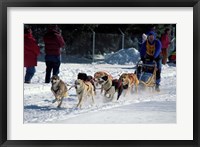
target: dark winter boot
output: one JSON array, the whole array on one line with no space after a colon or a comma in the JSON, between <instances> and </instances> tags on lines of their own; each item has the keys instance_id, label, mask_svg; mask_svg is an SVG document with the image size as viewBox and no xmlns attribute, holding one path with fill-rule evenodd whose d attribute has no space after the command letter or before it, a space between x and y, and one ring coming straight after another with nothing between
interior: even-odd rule
<instances>
[{"instance_id":1,"label":"dark winter boot","mask_svg":"<svg viewBox=\"0 0 200 147\"><path fill-rule=\"evenodd\" d=\"M155 89L157 92L161 92L160 91L159 85L156 85Z\"/></svg>"},{"instance_id":2,"label":"dark winter boot","mask_svg":"<svg viewBox=\"0 0 200 147\"><path fill-rule=\"evenodd\" d=\"M32 82L30 81L26 81L23 83L29 84Z\"/></svg>"}]
</instances>

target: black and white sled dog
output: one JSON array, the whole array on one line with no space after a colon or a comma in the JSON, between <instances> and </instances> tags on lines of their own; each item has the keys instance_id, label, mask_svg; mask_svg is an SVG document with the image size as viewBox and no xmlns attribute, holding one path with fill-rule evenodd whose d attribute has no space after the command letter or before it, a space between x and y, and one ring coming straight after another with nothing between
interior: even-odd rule
<instances>
[{"instance_id":1,"label":"black and white sled dog","mask_svg":"<svg viewBox=\"0 0 200 147\"><path fill-rule=\"evenodd\" d=\"M105 75L107 76L104 76L99 79L99 83L101 84L104 91L105 91L104 95L106 98L108 94L108 98L109 98L113 99L114 95L117 91L118 95L117 93L117 101L121 95L123 90L123 86L121 82L117 79L112 79L108 77L110 76Z\"/></svg>"}]
</instances>

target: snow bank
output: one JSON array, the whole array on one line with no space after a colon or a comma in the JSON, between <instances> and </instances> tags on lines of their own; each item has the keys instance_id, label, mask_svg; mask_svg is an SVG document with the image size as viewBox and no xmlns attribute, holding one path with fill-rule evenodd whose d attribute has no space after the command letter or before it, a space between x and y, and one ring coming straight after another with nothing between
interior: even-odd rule
<instances>
[{"instance_id":1,"label":"snow bank","mask_svg":"<svg viewBox=\"0 0 200 147\"><path fill-rule=\"evenodd\" d=\"M105 62L109 64L132 64L137 62L140 58L140 53L134 48L130 48L128 49L122 49L117 52L112 54L107 57L106 56Z\"/></svg>"}]
</instances>

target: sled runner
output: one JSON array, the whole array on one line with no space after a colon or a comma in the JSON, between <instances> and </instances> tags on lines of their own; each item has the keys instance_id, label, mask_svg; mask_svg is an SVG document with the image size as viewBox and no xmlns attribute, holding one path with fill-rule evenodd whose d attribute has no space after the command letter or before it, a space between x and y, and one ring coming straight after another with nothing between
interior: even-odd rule
<instances>
[{"instance_id":1,"label":"sled runner","mask_svg":"<svg viewBox=\"0 0 200 147\"><path fill-rule=\"evenodd\" d=\"M136 70L135 72L139 80L141 86L148 87L154 87L156 84L156 72L157 68L156 67L156 63L155 61L151 62L149 62L143 63L140 59L140 62L139 60L136 66Z\"/></svg>"}]
</instances>

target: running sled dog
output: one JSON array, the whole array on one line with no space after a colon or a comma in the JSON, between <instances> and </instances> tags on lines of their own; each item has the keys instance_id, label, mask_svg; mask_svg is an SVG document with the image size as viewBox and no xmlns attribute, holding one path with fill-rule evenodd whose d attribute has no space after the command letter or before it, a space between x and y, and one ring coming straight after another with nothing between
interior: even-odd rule
<instances>
[{"instance_id":1,"label":"running sled dog","mask_svg":"<svg viewBox=\"0 0 200 147\"><path fill-rule=\"evenodd\" d=\"M53 77L52 75L51 81L52 87L51 85L51 90L55 97L55 100L54 98L53 103L58 102L58 107L57 105L58 109L61 105L63 100L63 98L68 96L68 91L67 87L63 81L58 77L60 76L55 75Z\"/></svg>"},{"instance_id":2,"label":"running sled dog","mask_svg":"<svg viewBox=\"0 0 200 147\"><path fill-rule=\"evenodd\" d=\"M114 97L114 95L117 91L117 101L121 95L121 94L123 90L123 89L122 85L118 79L112 79L108 76L106 75L104 76L99 79L99 83L102 85L102 89L105 91L104 95L106 98L108 94L108 98L109 98L113 99Z\"/></svg>"},{"instance_id":3,"label":"running sled dog","mask_svg":"<svg viewBox=\"0 0 200 147\"><path fill-rule=\"evenodd\" d=\"M133 92L133 88L135 85L136 94L138 91L138 89L139 81L136 74L132 73L124 73L120 76L119 81L121 81L122 85L123 85L123 89L127 89L125 93L125 96L128 92L130 93L132 89Z\"/></svg>"},{"instance_id":4,"label":"running sled dog","mask_svg":"<svg viewBox=\"0 0 200 147\"><path fill-rule=\"evenodd\" d=\"M84 81L80 79L78 79L75 81L75 85L76 93L78 97L78 101L77 108L81 108L84 100L86 100L86 99L88 96L92 98L93 104L94 102L94 96L95 94L94 87L91 82L87 81Z\"/></svg>"},{"instance_id":5,"label":"running sled dog","mask_svg":"<svg viewBox=\"0 0 200 147\"><path fill-rule=\"evenodd\" d=\"M104 78L107 77L108 77L108 79L109 81L113 79L111 75L104 71L99 71L95 73L94 76L94 81L96 86L101 85L101 93L103 93L104 89L102 85L103 79L102 81L103 76Z\"/></svg>"}]
</instances>

